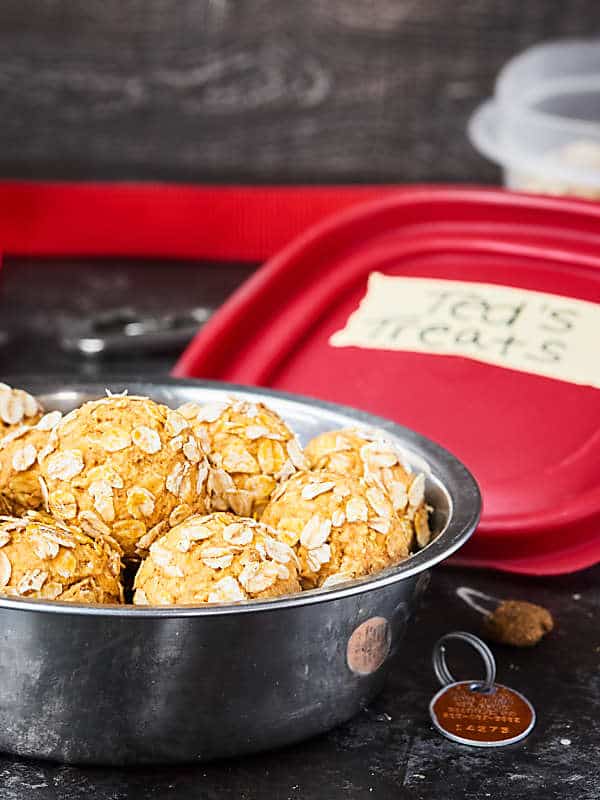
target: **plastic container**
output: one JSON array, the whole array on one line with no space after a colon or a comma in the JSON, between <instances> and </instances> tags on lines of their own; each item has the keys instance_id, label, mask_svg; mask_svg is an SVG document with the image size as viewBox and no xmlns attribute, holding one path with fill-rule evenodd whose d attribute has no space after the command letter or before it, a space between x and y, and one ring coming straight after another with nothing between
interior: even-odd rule
<instances>
[{"instance_id":1,"label":"plastic container","mask_svg":"<svg viewBox=\"0 0 600 800\"><path fill-rule=\"evenodd\" d=\"M600 199L600 38L564 40L535 46L508 62L497 77L494 97L481 105L471 117L468 128L469 137L479 152L502 166L505 186L515 190L557 195L574 195L591 199Z\"/></svg>"},{"instance_id":2,"label":"plastic container","mask_svg":"<svg viewBox=\"0 0 600 800\"><path fill-rule=\"evenodd\" d=\"M228 299L196 337L175 367L175 375L257 385L355 406L419 431L457 455L475 475L484 495L481 524L459 554L460 563L539 575L565 573L600 562L600 371L592 386L592 374L598 365L600 296L600 205L572 199L530 196L498 190L418 187L340 212L307 231L273 257ZM571 355L586 354L579 380L533 369L560 338ZM494 342L527 349L524 363L486 359ZM450 333L454 342L467 340L473 347L459 353L418 344ZM339 336L360 308L370 340ZM555 322L556 302L567 304L573 324L561 334ZM374 274L384 281L383 302L364 304ZM412 294L407 282L428 281L426 302ZM492 293L509 290L521 293L516 304ZM511 315L502 317L509 307L533 323L524 327ZM450 297L458 299L449 316L437 310ZM403 335L410 330L421 331L416 340ZM595 316L584 323L588 310Z\"/></svg>"}]
</instances>

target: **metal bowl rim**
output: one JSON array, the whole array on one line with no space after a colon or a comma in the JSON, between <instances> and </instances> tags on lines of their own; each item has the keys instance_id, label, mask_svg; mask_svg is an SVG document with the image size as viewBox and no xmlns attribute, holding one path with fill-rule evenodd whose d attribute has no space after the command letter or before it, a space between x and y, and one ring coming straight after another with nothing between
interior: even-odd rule
<instances>
[{"instance_id":1,"label":"metal bowl rim","mask_svg":"<svg viewBox=\"0 0 600 800\"><path fill-rule=\"evenodd\" d=\"M442 469L443 475L433 469L436 479L451 498L452 508L446 528L426 547L399 564L372 575L350 581L333 588L305 590L296 594L265 600L252 600L239 604L143 606L108 604L79 604L36 599L0 597L0 608L24 611L107 617L167 618L198 617L262 612L332 601L375 590L415 576L430 569L457 551L470 537L478 524L481 512L481 495L478 485L469 470L449 451L425 436L385 418L348 406L301 395L259 387L206 380L162 378L155 380L130 381L121 376L101 382L75 382L66 384L66 380L50 376L46 380L37 376L19 375L5 379L11 385L22 385L35 394L69 392L104 393L104 386L118 384L132 393L152 396L152 390L169 388L205 388L221 391L259 395L319 408L351 417L361 426L382 428L400 439L409 440L426 459Z\"/></svg>"}]
</instances>

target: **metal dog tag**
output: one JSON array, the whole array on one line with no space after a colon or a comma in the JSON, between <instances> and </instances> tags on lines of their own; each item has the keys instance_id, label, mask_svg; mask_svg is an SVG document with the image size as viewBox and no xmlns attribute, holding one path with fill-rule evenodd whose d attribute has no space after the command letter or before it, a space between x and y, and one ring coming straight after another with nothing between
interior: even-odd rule
<instances>
[{"instance_id":1,"label":"metal dog tag","mask_svg":"<svg viewBox=\"0 0 600 800\"><path fill-rule=\"evenodd\" d=\"M526 737L534 727L536 718L534 708L525 697L511 688L495 683L496 669L494 657L486 644L474 635L464 632L454 632L444 636L434 645L433 664L435 673L443 687L430 702L430 714L434 725L444 736L456 742L479 747L497 747L515 743ZM482 657L487 671L484 681L455 681L447 666L445 654L446 643L451 640L459 640L470 644Z\"/></svg>"}]
</instances>

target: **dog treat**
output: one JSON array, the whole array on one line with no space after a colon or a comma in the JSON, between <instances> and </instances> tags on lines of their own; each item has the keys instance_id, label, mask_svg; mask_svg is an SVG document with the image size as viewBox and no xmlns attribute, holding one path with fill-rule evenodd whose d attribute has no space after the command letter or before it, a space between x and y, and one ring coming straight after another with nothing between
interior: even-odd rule
<instances>
[{"instance_id":1,"label":"dog treat","mask_svg":"<svg viewBox=\"0 0 600 800\"><path fill-rule=\"evenodd\" d=\"M112 535L121 546L127 560L142 556L155 538L194 512L205 511L206 484L208 473L208 464L202 441L196 437L187 418L146 397L111 396L87 403L66 415L52 431L45 451L39 459L50 511L59 519L76 521L87 532Z\"/></svg>"},{"instance_id":2,"label":"dog treat","mask_svg":"<svg viewBox=\"0 0 600 800\"><path fill-rule=\"evenodd\" d=\"M43 513L30 511L23 517L0 517L0 594L29 598L41 598L82 603L123 603L123 594L121 579L121 552L118 546L101 536L95 537L86 534L77 526L60 522Z\"/></svg>"},{"instance_id":3,"label":"dog treat","mask_svg":"<svg viewBox=\"0 0 600 800\"><path fill-rule=\"evenodd\" d=\"M413 473L398 448L385 437L383 432L349 428L322 433L311 440L304 451L312 470L328 470L377 482L388 494L397 513L408 518L412 524L417 545L422 548L430 542L429 511L424 498L425 478L423 473Z\"/></svg>"},{"instance_id":4,"label":"dog treat","mask_svg":"<svg viewBox=\"0 0 600 800\"><path fill-rule=\"evenodd\" d=\"M212 469L207 480L209 511L230 510L239 515L259 518L278 482L287 479L299 469L307 468L307 462L295 435L277 414L260 403L254 403L233 399L226 402L216 402L200 406L191 402L177 409L193 425L193 430L208 453Z\"/></svg>"},{"instance_id":5,"label":"dog treat","mask_svg":"<svg viewBox=\"0 0 600 800\"><path fill-rule=\"evenodd\" d=\"M23 391L0 384L0 513L5 514L0 541L20 542L18 552L6 550L0 564L8 575L5 592L17 595L24 575L34 572L33 585L22 594L65 599L122 597L121 559L139 569L135 581L135 604L214 603L273 597L322 586L331 586L381 570L407 558L412 550L425 545L430 537L424 473L412 473L402 452L378 431L347 429L321 434L312 440L305 454L297 437L279 415L263 404L230 397L223 401L200 404L189 402L174 410L145 397L109 394L66 413L44 410L36 398ZM107 588L100 579L101 569L89 558L89 574L59 548L35 545L52 565L38 564L20 540L35 523L42 531L34 540L48 538L52 526L106 550L118 559L117 590ZM69 561L73 580L58 580L53 559Z\"/></svg>"},{"instance_id":6,"label":"dog treat","mask_svg":"<svg viewBox=\"0 0 600 800\"><path fill-rule=\"evenodd\" d=\"M39 461L47 451L50 436L62 418L60 410L28 417L22 423L11 426L0 439L0 490L9 502L12 514L21 515L26 511L44 508L48 502L44 492L45 485L40 479L41 475Z\"/></svg>"},{"instance_id":7,"label":"dog treat","mask_svg":"<svg viewBox=\"0 0 600 800\"><path fill-rule=\"evenodd\" d=\"M303 587L328 586L375 572L405 559L409 554L413 533L411 524L407 519L398 517L386 492L378 485L355 477L341 475L332 471L299 472L277 489L260 520L278 530L286 542L295 548L300 562L300 573Z\"/></svg>"},{"instance_id":8,"label":"dog treat","mask_svg":"<svg viewBox=\"0 0 600 800\"><path fill-rule=\"evenodd\" d=\"M279 538L277 532L250 518L242 518L231 513L217 512L205 516L195 515L172 528L163 536L152 544L148 555L138 570L135 580L134 604L141 605L219 603L231 603L252 599L275 597L300 591L297 568L297 559L293 549Z\"/></svg>"},{"instance_id":9,"label":"dog treat","mask_svg":"<svg viewBox=\"0 0 600 800\"><path fill-rule=\"evenodd\" d=\"M554 622L552 616L546 608L529 602L513 600L507 600L501 602L495 610L484 618L483 625L485 635L494 641L519 647L527 647L535 645L548 633L554 628Z\"/></svg>"}]
</instances>

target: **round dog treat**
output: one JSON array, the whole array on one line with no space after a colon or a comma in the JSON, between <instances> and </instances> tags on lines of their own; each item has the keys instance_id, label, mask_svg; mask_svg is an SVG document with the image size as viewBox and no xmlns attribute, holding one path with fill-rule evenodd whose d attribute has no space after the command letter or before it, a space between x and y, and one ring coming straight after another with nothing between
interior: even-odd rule
<instances>
[{"instance_id":1,"label":"round dog treat","mask_svg":"<svg viewBox=\"0 0 600 800\"><path fill-rule=\"evenodd\" d=\"M77 526L64 524L43 513L29 511L23 518L11 517L0 517L0 594L31 598L42 598L83 603L123 603L123 592L121 581L121 552L117 545L100 536L95 538L84 533Z\"/></svg>"},{"instance_id":2,"label":"round dog treat","mask_svg":"<svg viewBox=\"0 0 600 800\"><path fill-rule=\"evenodd\" d=\"M241 518L230 513L218 512L206 516L194 515L175 527L151 545L149 554L138 570L135 580L134 603L140 605L221 603L232 603L250 599L274 597L300 591L297 570L297 560L293 549L279 539L276 532L250 518Z\"/></svg>"},{"instance_id":3,"label":"round dog treat","mask_svg":"<svg viewBox=\"0 0 600 800\"><path fill-rule=\"evenodd\" d=\"M41 405L37 399L27 392L23 390L13 388L4 383L0 383L0 435L7 433L14 427L23 424L33 424L40 418L43 410Z\"/></svg>"},{"instance_id":4,"label":"round dog treat","mask_svg":"<svg viewBox=\"0 0 600 800\"><path fill-rule=\"evenodd\" d=\"M47 498L46 488L40 474L39 461L47 451L48 443L53 430L61 420L62 414L58 411L52 411L38 418L29 417L28 422L12 426L0 440L0 489L10 504L12 514L21 515L26 511L39 509L45 506Z\"/></svg>"},{"instance_id":5,"label":"round dog treat","mask_svg":"<svg viewBox=\"0 0 600 800\"><path fill-rule=\"evenodd\" d=\"M53 514L62 520L75 520L87 532L110 534L116 539L129 559L143 555L153 540L168 528L195 512L205 510L205 495L208 464L201 445L184 416L146 397L112 396L88 403L69 413L51 433L44 457L40 459L42 475L47 487L49 507Z\"/></svg>"},{"instance_id":6,"label":"round dog treat","mask_svg":"<svg viewBox=\"0 0 600 800\"><path fill-rule=\"evenodd\" d=\"M425 478L423 473L412 473L398 448L383 436L383 432L354 429L342 429L321 434L312 439L304 450L312 470L329 470L378 482L387 492L397 513L410 519L414 527L416 542L420 548L429 543L431 536L428 519L430 510L424 502Z\"/></svg>"},{"instance_id":7,"label":"round dog treat","mask_svg":"<svg viewBox=\"0 0 600 800\"><path fill-rule=\"evenodd\" d=\"M548 633L553 630L554 624L552 616L548 610L541 606L524 601L508 600L501 602L497 608L484 619L484 632L487 637L499 643L513 645L519 647L527 647L535 645Z\"/></svg>"},{"instance_id":8,"label":"round dog treat","mask_svg":"<svg viewBox=\"0 0 600 800\"><path fill-rule=\"evenodd\" d=\"M213 403L201 406L191 403L178 408L179 412L193 424L194 431L208 452L212 468L208 480L209 510L231 510L238 515L259 517L278 482L289 477L299 469L307 469L307 462L296 437L279 416L262 404L233 399L227 402Z\"/></svg>"},{"instance_id":9,"label":"round dog treat","mask_svg":"<svg viewBox=\"0 0 600 800\"><path fill-rule=\"evenodd\" d=\"M407 519L398 517L386 492L376 484L368 484L365 480L328 471L299 472L277 489L260 520L278 530L284 541L294 547L299 558L301 579L304 587L327 586L375 572L408 557L413 528Z\"/></svg>"}]
</instances>

